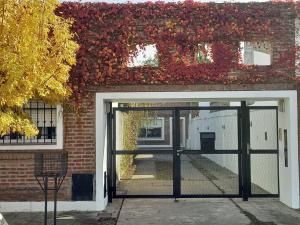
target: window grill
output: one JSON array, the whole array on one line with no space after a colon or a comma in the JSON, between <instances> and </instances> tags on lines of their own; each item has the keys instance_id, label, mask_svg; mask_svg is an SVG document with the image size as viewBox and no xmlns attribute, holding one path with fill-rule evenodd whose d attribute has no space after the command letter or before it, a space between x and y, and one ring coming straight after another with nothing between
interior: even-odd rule
<instances>
[{"instance_id":1,"label":"window grill","mask_svg":"<svg viewBox=\"0 0 300 225\"><path fill-rule=\"evenodd\" d=\"M57 114L57 110L56 106L50 105L40 101L31 101L23 107L24 112L28 114L31 118L33 122L37 127L39 131L38 135L34 137L26 137L24 133L14 132L11 131L10 134L0 137L0 144L56 144L56 134Z\"/></svg>"}]
</instances>

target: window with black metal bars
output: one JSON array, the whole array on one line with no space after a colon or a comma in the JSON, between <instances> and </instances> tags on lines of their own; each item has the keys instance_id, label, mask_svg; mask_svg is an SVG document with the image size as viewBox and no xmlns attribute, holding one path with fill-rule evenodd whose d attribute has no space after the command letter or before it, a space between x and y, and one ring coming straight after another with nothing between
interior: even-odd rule
<instances>
[{"instance_id":1,"label":"window with black metal bars","mask_svg":"<svg viewBox=\"0 0 300 225\"><path fill-rule=\"evenodd\" d=\"M38 135L34 137L27 137L23 134L25 133L13 132L11 130L10 134L0 137L0 144L56 144L56 128L57 120L56 116L57 112L57 106L49 105L43 102L39 101L31 101L23 107L24 112L26 112L31 118L33 122L37 127L39 131Z\"/></svg>"}]
</instances>

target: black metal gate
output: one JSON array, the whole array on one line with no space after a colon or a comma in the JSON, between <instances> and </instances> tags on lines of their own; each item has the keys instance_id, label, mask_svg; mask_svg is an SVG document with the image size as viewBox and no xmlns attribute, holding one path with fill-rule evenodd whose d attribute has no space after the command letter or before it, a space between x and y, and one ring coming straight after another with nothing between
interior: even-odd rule
<instances>
[{"instance_id":1,"label":"black metal gate","mask_svg":"<svg viewBox=\"0 0 300 225\"><path fill-rule=\"evenodd\" d=\"M277 125L277 107L269 106L247 106L245 102L241 102L241 106L235 107L228 106L204 107L123 107L113 108L108 115L108 167L107 180L109 200L120 197L166 197L177 198L200 197L241 197L245 200L252 196L275 197L279 195L278 184L278 148ZM270 126L263 126L259 121L262 115L269 119ZM261 169L266 172L257 174Z\"/></svg>"},{"instance_id":2,"label":"black metal gate","mask_svg":"<svg viewBox=\"0 0 300 225\"><path fill-rule=\"evenodd\" d=\"M248 123L248 148L246 156L247 156L248 174L247 185L250 197L279 197L279 159L278 155L279 151L278 132L279 134L278 123L278 111L277 107L269 106L251 106L247 108L246 115Z\"/></svg>"}]
</instances>

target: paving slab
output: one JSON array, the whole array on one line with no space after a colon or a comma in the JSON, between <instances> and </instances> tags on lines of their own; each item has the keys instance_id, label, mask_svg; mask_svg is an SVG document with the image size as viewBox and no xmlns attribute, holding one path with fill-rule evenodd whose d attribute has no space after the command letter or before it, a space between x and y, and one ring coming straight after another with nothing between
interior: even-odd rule
<instances>
[{"instance_id":1,"label":"paving slab","mask_svg":"<svg viewBox=\"0 0 300 225\"><path fill-rule=\"evenodd\" d=\"M254 198L256 199L251 199L247 202L243 201L240 199L235 199L234 201L245 213L249 215L250 218L254 218L252 223L253 225L256 220L261 222L256 224L266 224L274 225L272 224L281 225L300 225L300 211L298 208L297 210L289 208L277 199L270 199L260 198L262 199Z\"/></svg>"},{"instance_id":2,"label":"paving slab","mask_svg":"<svg viewBox=\"0 0 300 225\"><path fill-rule=\"evenodd\" d=\"M173 225L247 225L300 225L300 210L294 210L287 207L276 199L252 199L247 202L237 199L180 199L176 202L171 199L126 199L123 204L118 220L117 225Z\"/></svg>"},{"instance_id":3,"label":"paving slab","mask_svg":"<svg viewBox=\"0 0 300 225\"><path fill-rule=\"evenodd\" d=\"M163 225L167 224L174 225L179 225L188 224L192 225L209 224L214 225L221 224L223 225L228 224L232 225L234 224L245 225L249 224L250 220L242 214L241 214L239 209L232 204L229 200L212 200L206 201L197 199L181 200L175 202L171 199L159 199L155 200L149 199L148 200L142 199L125 199L118 221L117 225Z\"/></svg>"}]
</instances>

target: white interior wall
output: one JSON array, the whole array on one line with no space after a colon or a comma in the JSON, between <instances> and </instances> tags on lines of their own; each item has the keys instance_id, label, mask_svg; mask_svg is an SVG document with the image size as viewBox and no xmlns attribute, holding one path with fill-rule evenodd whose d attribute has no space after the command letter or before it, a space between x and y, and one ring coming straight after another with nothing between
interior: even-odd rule
<instances>
[{"instance_id":1,"label":"white interior wall","mask_svg":"<svg viewBox=\"0 0 300 225\"><path fill-rule=\"evenodd\" d=\"M253 64L256 65L271 65L271 55L269 54L257 51L254 50L253 53Z\"/></svg>"},{"instance_id":2,"label":"white interior wall","mask_svg":"<svg viewBox=\"0 0 300 225\"><path fill-rule=\"evenodd\" d=\"M192 119L189 125L189 133L190 135L187 141L189 149L201 149L200 140L200 132L215 132L216 137L215 148L218 150L238 150L238 135L237 110L225 110L214 112L210 112L210 110L201 110L198 117ZM271 150L277 148L276 119L276 110L250 110L250 117L251 124L250 131L250 145L251 149L267 149ZM251 159L251 182L259 186L269 192L275 194L278 192L278 183L277 156L269 154L268 155L252 154ZM206 154L208 155L203 155L211 160L237 174L238 172L238 159L236 155L232 155ZM277 102L271 101L273 102L257 102L251 106L264 106L277 105ZM206 103L201 103L200 106L210 105ZM267 140L265 140L265 132L267 132Z\"/></svg>"},{"instance_id":3,"label":"white interior wall","mask_svg":"<svg viewBox=\"0 0 300 225\"><path fill-rule=\"evenodd\" d=\"M276 110L250 110L250 120L252 125L250 128L250 148L254 150L259 149L268 150L272 150L277 149L277 125ZM251 182L259 186L270 193L274 194L278 194L278 176L277 155L271 154L252 154L250 159L251 169ZM267 140L265 140L265 131L267 134Z\"/></svg>"},{"instance_id":4,"label":"white interior wall","mask_svg":"<svg viewBox=\"0 0 300 225\"><path fill-rule=\"evenodd\" d=\"M232 110L221 111L213 112L211 114L210 110L201 110L199 113L199 117L196 117L191 120L189 124L189 136L187 142L188 143L187 148L192 150L196 150L201 149L200 140L200 132L215 132L216 137L215 148L218 150L237 150L238 148L237 112ZM238 173L238 163L236 155L209 155L207 154L202 156L204 156L214 161L220 165L230 170L235 173ZM206 104L202 103L199 105L203 106Z\"/></svg>"},{"instance_id":5,"label":"white interior wall","mask_svg":"<svg viewBox=\"0 0 300 225\"><path fill-rule=\"evenodd\" d=\"M284 166L284 141L279 139L279 160L280 170L279 172L280 180L284 178L285 179L291 179L291 175L289 169ZM287 112L280 112L279 110L278 115L279 119L278 124L279 128L284 129L288 129L288 123L289 119L287 114L289 113ZM291 196L287 195L288 189L286 186L287 185L282 185L282 182L280 182L280 186L281 200L282 198L284 202L288 201L292 201ZM289 104L287 100L285 102L285 110L287 111L289 107ZM289 145L290 144L288 140L288 147Z\"/></svg>"},{"instance_id":6,"label":"white interior wall","mask_svg":"<svg viewBox=\"0 0 300 225\"><path fill-rule=\"evenodd\" d=\"M292 161L295 156L297 159L298 151L294 148L298 147L298 143L294 139L297 135L295 131L293 131L297 125L297 115L292 114L293 107L297 106L297 102L292 99L285 99L285 103L284 112L279 112L279 118L278 125L282 130L287 129L288 135L288 159L289 163L288 167L285 167L284 156L284 142L282 137L281 141L279 138L279 163L280 195L280 200L284 203L288 205L290 204L294 206L299 205L299 198L295 197L298 195L299 197L299 186L298 188L294 185L289 186L288 183L294 183L299 182L299 173L295 174L297 165Z\"/></svg>"}]
</instances>

